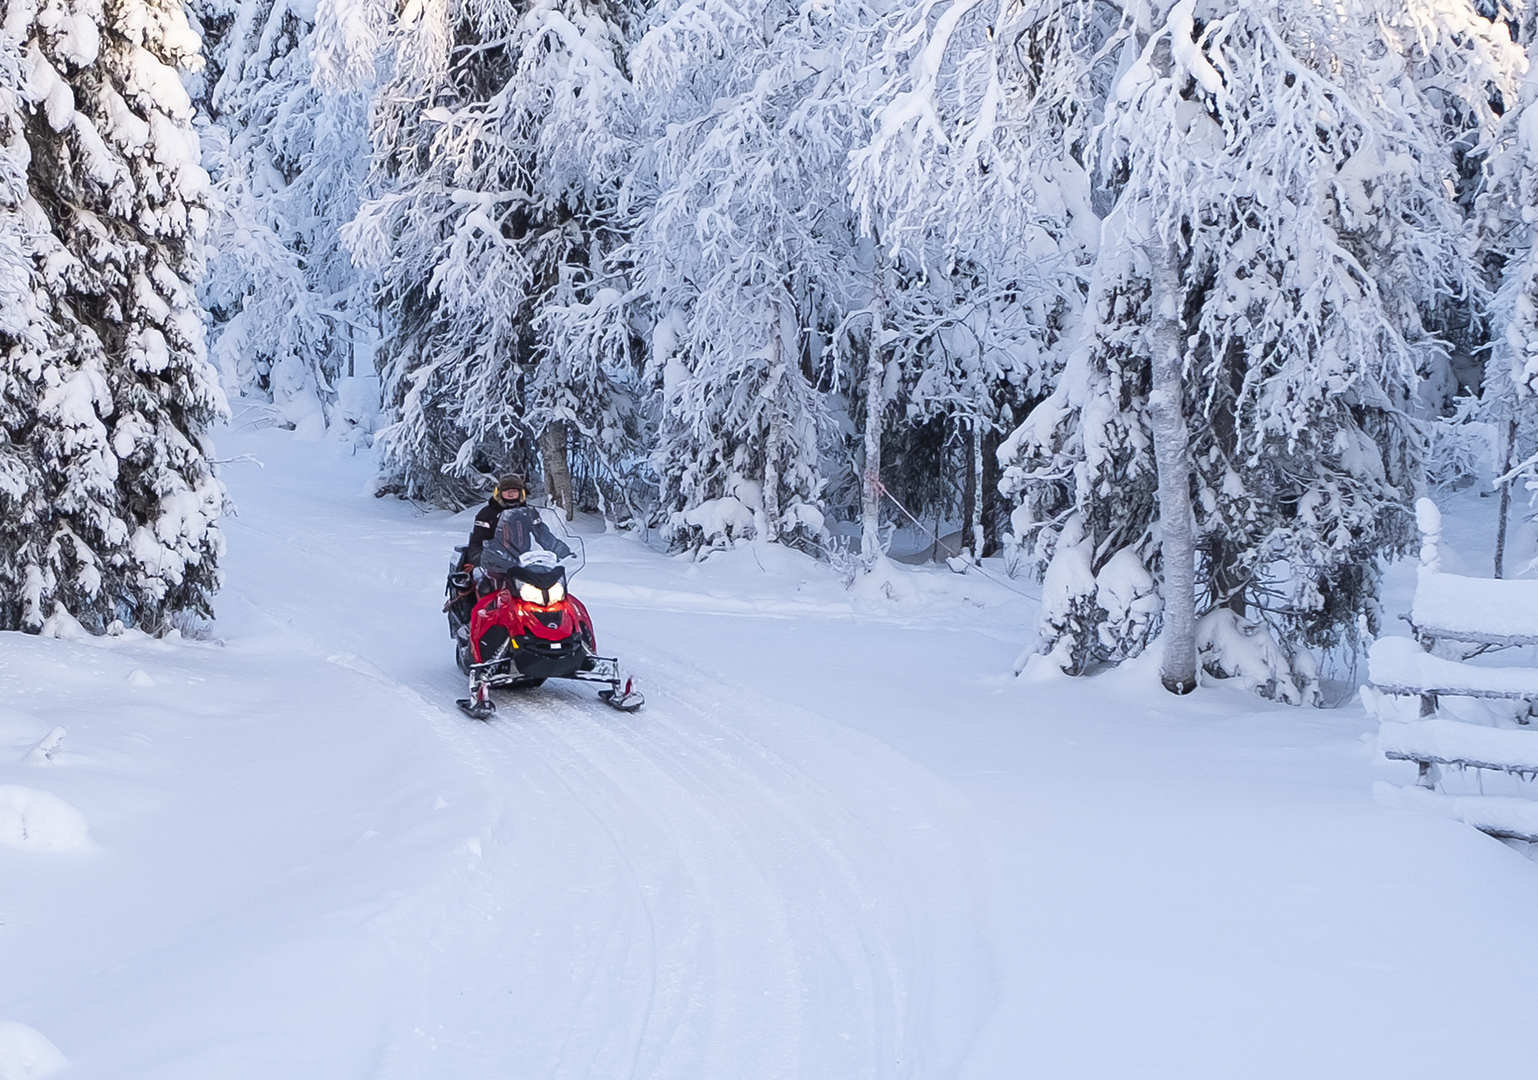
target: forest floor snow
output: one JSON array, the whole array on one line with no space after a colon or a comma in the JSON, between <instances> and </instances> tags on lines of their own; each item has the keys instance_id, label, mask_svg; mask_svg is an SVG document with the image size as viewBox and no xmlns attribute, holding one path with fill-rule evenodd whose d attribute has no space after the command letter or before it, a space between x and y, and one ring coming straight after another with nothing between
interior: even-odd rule
<instances>
[{"instance_id":1,"label":"forest floor snow","mask_svg":"<svg viewBox=\"0 0 1538 1080\"><path fill-rule=\"evenodd\" d=\"M1035 623L1031 586L918 566L848 590L827 565L757 545L694 563L579 521L589 563L573 582L595 618L601 650L620 655L649 698L637 715L613 713L579 685L505 695L492 723L468 721L452 705L463 691L439 610L447 561L469 520L370 496L367 456L251 425L252 413L218 437L227 482L237 506L211 640L60 640L0 633L0 1076L135 1078L931 1078L1530 1077L1538 863L1456 822L1378 806L1371 783L1414 771L1376 758L1372 722L1341 682L1336 709L1278 707L1219 685L1176 700L1146 660L1091 679L1026 681L1009 674ZM1482 505L1465 499L1470 523L1448 511L1450 543L1483 541ZM1395 568L1389 611L1407 610L1409 570Z\"/></svg>"}]
</instances>

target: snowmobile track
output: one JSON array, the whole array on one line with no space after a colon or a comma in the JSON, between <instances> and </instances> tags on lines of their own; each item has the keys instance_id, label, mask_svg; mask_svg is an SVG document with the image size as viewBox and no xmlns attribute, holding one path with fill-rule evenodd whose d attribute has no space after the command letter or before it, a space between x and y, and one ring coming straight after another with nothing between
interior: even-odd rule
<instances>
[{"instance_id":1,"label":"snowmobile track","mask_svg":"<svg viewBox=\"0 0 1538 1080\"><path fill-rule=\"evenodd\" d=\"M605 900L567 916L588 925L585 968L552 1023L564 1031L595 1029L617 986L627 988L622 1012L601 1023L631 1034L604 1059L627 1075L670 1075L669 1062L693 1061L680 1075L798 1075L809 1061L839 1060L841 1075L899 1076L899 1064L925 1054L909 1043L942 987L923 942L936 918L927 896L936 881L961 881L953 867L905 866L869 811L845 798L828 777L856 780L870 770L867 745L852 751L826 742L814 750L824 776L785 756L753 729L781 734L787 715L820 727L828 722L779 703L732 707L727 721L719 683L670 664L645 716L633 720L566 695L534 691L497 715L531 722L488 724L487 755L502 758L490 773L533 786L541 771L560 788L571 833L585 835L575 876L605 883L586 891ZM969 978L987 983L986 962L975 948L967 956ZM540 936L559 936L562 928L546 927ZM873 775L865 786L890 786ZM793 744L807 752L804 734Z\"/></svg>"}]
</instances>

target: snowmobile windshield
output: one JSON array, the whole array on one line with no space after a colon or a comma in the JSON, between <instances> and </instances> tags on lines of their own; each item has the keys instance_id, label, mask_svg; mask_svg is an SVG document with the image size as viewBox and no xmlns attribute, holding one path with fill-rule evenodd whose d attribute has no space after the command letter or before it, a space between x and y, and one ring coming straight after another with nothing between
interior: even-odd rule
<instances>
[{"instance_id":1,"label":"snowmobile windshield","mask_svg":"<svg viewBox=\"0 0 1538 1080\"><path fill-rule=\"evenodd\" d=\"M496 573L506 573L523 564L526 556L537 549L542 549L549 554L549 564L554 565L557 560L554 548L561 546L538 516L537 510L527 507L515 507L500 514L493 536L483 547L482 565L486 570Z\"/></svg>"}]
</instances>

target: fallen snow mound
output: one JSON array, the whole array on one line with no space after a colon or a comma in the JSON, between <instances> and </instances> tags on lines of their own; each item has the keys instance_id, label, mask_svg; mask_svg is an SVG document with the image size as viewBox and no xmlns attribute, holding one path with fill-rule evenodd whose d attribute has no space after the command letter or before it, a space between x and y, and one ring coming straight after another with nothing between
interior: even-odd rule
<instances>
[{"instance_id":1,"label":"fallen snow mound","mask_svg":"<svg viewBox=\"0 0 1538 1080\"><path fill-rule=\"evenodd\" d=\"M1453 819L1495 836L1531 841L1538 833L1538 803L1523 798L1479 795L1475 796L1456 796L1418 787L1400 786L1378 780L1373 787L1375 797L1380 804L1393 808L1433 813Z\"/></svg>"},{"instance_id":2,"label":"fallen snow mound","mask_svg":"<svg viewBox=\"0 0 1538 1080\"><path fill-rule=\"evenodd\" d=\"M97 850L97 846L90 836L86 817L77 809L51 793L17 785L0 785L0 844L25 850L64 853L83 853ZM0 1041L0 1080L9 1080L5 1070L4 1043Z\"/></svg>"},{"instance_id":3,"label":"fallen snow mound","mask_svg":"<svg viewBox=\"0 0 1538 1080\"><path fill-rule=\"evenodd\" d=\"M67 1059L47 1038L33 1028L14 1022L0 1022L0 1080L35 1080L55 1074L65 1067Z\"/></svg>"}]
</instances>

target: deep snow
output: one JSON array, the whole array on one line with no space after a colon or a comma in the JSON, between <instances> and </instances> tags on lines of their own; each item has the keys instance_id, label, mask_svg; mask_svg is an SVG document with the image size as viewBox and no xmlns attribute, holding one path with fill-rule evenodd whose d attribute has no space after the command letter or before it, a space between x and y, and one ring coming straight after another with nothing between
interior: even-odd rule
<instances>
[{"instance_id":1,"label":"deep snow","mask_svg":"<svg viewBox=\"0 0 1538 1080\"><path fill-rule=\"evenodd\" d=\"M1155 1078L1533 1076L1529 1031L1538 980L1538 864L1457 822L1377 805L1372 781L1414 775L1374 753L1375 724L1342 686L1339 709L1289 709L1222 686L1173 699L1147 660L1089 680L1024 681L1009 674L1035 620L1030 586L909 567L846 592L829 567L760 545L692 564L581 522L589 563L573 584L595 615L601 649L617 652L642 682L649 704L633 717L603 709L587 686L506 695L492 724L465 720L451 702L462 690L439 612L444 568L468 521L368 495L368 458L261 426L250 408L218 440L226 474L235 501L214 641L64 640L0 634L0 1078L44 1076L66 1057L70 1078L775 1077ZM1484 536L1481 503L1446 522L1453 548ZM1388 609L1407 610L1414 568L1397 567Z\"/></svg>"}]
</instances>

